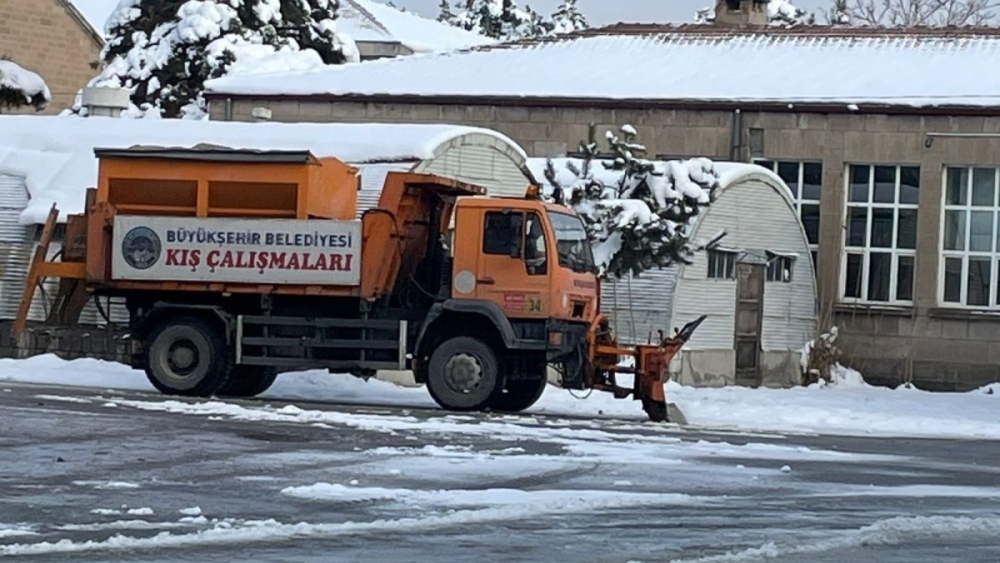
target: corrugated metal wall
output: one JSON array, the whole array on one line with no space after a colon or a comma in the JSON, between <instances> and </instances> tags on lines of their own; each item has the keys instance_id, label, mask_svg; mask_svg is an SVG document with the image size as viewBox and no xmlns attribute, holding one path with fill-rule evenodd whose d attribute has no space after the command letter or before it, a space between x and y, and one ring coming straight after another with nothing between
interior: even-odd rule
<instances>
[{"instance_id":1,"label":"corrugated metal wall","mask_svg":"<svg viewBox=\"0 0 1000 563\"><path fill-rule=\"evenodd\" d=\"M792 351L800 349L808 339L815 338L816 308L816 291L808 244L796 213L773 187L758 179L750 179L728 187L714 204L708 208L693 238L707 238L722 230L728 233L721 243L726 248L766 250L799 256L794 263L791 283L766 282L765 286L762 349L766 351ZM686 348L694 350L719 349L733 349L736 280L707 279L707 253L697 253L691 266L682 266L673 305L675 323L682 324L702 314L710 315Z\"/></svg>"},{"instance_id":2,"label":"corrugated metal wall","mask_svg":"<svg viewBox=\"0 0 1000 563\"><path fill-rule=\"evenodd\" d=\"M409 171L418 163L412 162L404 163L381 163L354 165L361 170L361 188L358 194L357 218L361 217L364 212L377 206L382 192L386 176L393 171Z\"/></svg>"},{"instance_id":3,"label":"corrugated metal wall","mask_svg":"<svg viewBox=\"0 0 1000 563\"><path fill-rule=\"evenodd\" d=\"M0 174L0 320L11 320L15 318L22 298L26 276L40 230L40 226L27 226L19 224L19 215L28 203L28 193L21 178ZM42 293L36 292L29 314L29 320L43 321L47 314L47 303ZM128 323L128 315L123 302L113 300L106 309L112 322L124 325ZM94 305L90 302L81 315L80 324L93 326L107 324ZM51 298L56 294L58 284L55 279L44 283L45 294ZM50 248L50 257L59 252L60 244L54 241ZM102 298L102 307L107 305Z\"/></svg>"},{"instance_id":4,"label":"corrugated metal wall","mask_svg":"<svg viewBox=\"0 0 1000 563\"><path fill-rule=\"evenodd\" d=\"M630 344L646 344L651 333L656 340L658 330L663 330L665 334L672 334L673 328L671 314L671 306L677 278L677 267L645 272L641 276L612 281L603 281L601 289L601 308L611 321L612 325L622 342ZM681 325L691 319L677 319Z\"/></svg>"},{"instance_id":5,"label":"corrugated metal wall","mask_svg":"<svg viewBox=\"0 0 1000 563\"><path fill-rule=\"evenodd\" d=\"M432 173L487 187L490 196L506 196L521 197L525 195L529 182L524 173L510 156L490 146L470 144L461 144L446 149L438 156L433 159L425 161L416 167L414 171Z\"/></svg>"}]
</instances>

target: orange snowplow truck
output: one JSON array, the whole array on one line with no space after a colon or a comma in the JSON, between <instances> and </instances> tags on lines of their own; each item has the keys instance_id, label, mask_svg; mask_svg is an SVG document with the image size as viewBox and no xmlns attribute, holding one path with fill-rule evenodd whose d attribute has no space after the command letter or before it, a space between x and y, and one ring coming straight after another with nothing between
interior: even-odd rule
<instances>
[{"instance_id":1,"label":"orange snowplow truck","mask_svg":"<svg viewBox=\"0 0 1000 563\"><path fill-rule=\"evenodd\" d=\"M378 206L357 217L359 171L334 158L317 158L307 151L250 151L200 145L186 149L151 147L94 150L100 162L97 188L88 190L84 214L68 216L65 241L58 261L45 258L58 213L54 206L29 272L25 296L13 333L20 336L36 286L45 278L61 278L47 324L73 325L90 298L110 297L125 301L129 313L132 366L144 370L153 386L171 395L249 397L264 392L281 372L321 369L368 378L380 370L410 370L445 410L519 412L533 405L545 389L549 365L560 374L559 385L569 389L596 389L639 400L652 420L667 420L663 387L670 359L704 317L672 337L636 347L621 347L599 309L599 281L582 220L565 207L546 204L535 197L490 199L482 188L430 174L391 172L386 179ZM631 386L618 385L617 374L634 373ZM624 355L635 359L627 368L620 361Z\"/></svg>"}]
</instances>

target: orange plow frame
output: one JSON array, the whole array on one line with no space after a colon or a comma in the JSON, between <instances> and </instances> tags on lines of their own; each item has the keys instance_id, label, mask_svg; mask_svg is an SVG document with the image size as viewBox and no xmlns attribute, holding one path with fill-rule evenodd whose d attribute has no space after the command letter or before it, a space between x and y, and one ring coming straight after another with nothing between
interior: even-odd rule
<instances>
[{"instance_id":1,"label":"orange plow frame","mask_svg":"<svg viewBox=\"0 0 1000 563\"><path fill-rule=\"evenodd\" d=\"M639 345L634 347L623 347L612 333L608 318L602 315L593 322L588 335L588 346L591 355L588 385L594 389L612 392L616 398L625 398L631 395L634 400L641 400L643 409L652 421L663 422L668 420L667 405L663 386L669 378L669 363L708 316L704 315L686 325L673 336L666 339L660 331L658 344ZM617 384L617 374L635 374L632 388L622 387ZM620 359L623 355L634 358L634 367L620 366Z\"/></svg>"}]
</instances>

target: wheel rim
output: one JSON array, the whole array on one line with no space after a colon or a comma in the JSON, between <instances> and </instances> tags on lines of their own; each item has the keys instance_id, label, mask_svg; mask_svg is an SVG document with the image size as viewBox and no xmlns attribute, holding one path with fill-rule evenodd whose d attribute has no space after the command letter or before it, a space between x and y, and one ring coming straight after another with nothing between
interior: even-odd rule
<instances>
[{"instance_id":1,"label":"wheel rim","mask_svg":"<svg viewBox=\"0 0 1000 563\"><path fill-rule=\"evenodd\" d=\"M446 364L444 370L444 379L447 386L456 393L463 394L470 394L478 388L483 378L483 366L480 360L474 356L462 353L452 356Z\"/></svg>"},{"instance_id":2,"label":"wheel rim","mask_svg":"<svg viewBox=\"0 0 1000 563\"><path fill-rule=\"evenodd\" d=\"M200 362L200 356L198 348L196 344L190 340L186 339L182 339L171 344L167 352L167 365L172 376L181 379L188 377L196 370Z\"/></svg>"},{"instance_id":3,"label":"wheel rim","mask_svg":"<svg viewBox=\"0 0 1000 563\"><path fill-rule=\"evenodd\" d=\"M153 345L156 350L154 363L157 367L154 371L161 382L170 387L179 390L187 390L197 386L209 371L210 352L205 342L185 327L174 327L161 334L162 341Z\"/></svg>"}]
</instances>

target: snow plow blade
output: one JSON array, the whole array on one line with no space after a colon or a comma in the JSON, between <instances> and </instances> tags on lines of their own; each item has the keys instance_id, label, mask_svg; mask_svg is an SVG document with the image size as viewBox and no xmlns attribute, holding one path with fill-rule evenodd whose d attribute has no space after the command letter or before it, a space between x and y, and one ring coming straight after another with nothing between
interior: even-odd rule
<instances>
[{"instance_id":1,"label":"snow plow blade","mask_svg":"<svg viewBox=\"0 0 1000 563\"><path fill-rule=\"evenodd\" d=\"M634 400L641 400L643 408L650 420L656 422L667 422L669 415L663 386L669 378L669 364L674 357L690 339L695 331L708 316L703 315L697 319L687 324L672 337L664 337L661 330L658 344L652 344L652 336L649 344L629 348L619 346L616 338L611 337L608 320L604 317L598 318L592 331L593 364L596 368L591 385L595 389L612 392L616 398L625 398L631 395ZM631 389L617 385L615 376L620 373L634 373L633 385ZM620 356L631 356L634 361L634 367L619 366Z\"/></svg>"}]
</instances>

